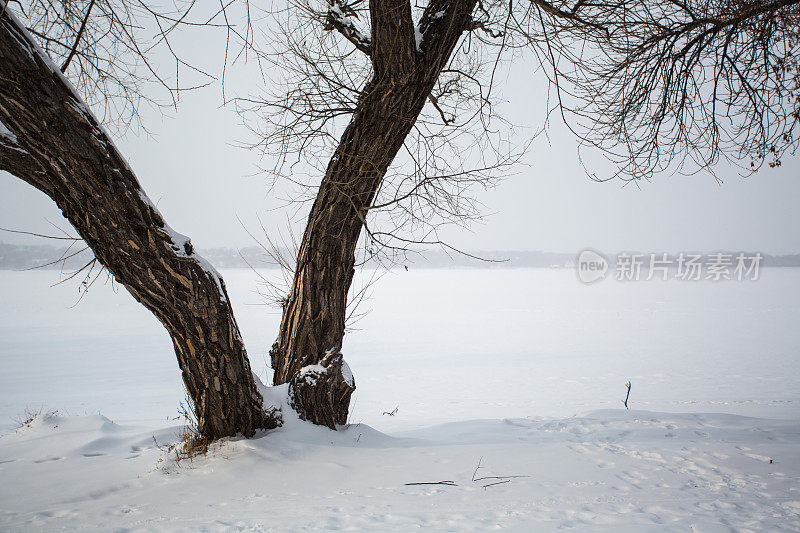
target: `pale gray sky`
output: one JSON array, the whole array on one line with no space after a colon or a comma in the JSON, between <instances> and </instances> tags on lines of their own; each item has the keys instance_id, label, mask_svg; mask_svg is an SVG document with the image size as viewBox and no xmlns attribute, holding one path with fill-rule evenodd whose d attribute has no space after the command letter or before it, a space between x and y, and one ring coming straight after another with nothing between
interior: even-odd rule
<instances>
[{"instance_id":1,"label":"pale gray sky","mask_svg":"<svg viewBox=\"0 0 800 533\"><path fill-rule=\"evenodd\" d=\"M577 160L577 141L561 126L555 123L548 138L541 136L534 142L521 167L495 190L481 194L479 198L487 207L488 219L468 230L458 229L448 232L448 238L459 247L472 250L508 249L571 252L590 247L607 252L629 249L657 252L692 250L740 249L770 253L800 253L800 210L796 208L800 192L800 160L789 156L779 170L765 169L750 178L740 178L734 169L717 169L724 185L705 175L688 177L661 175L639 188L616 181L597 183L588 178ZM130 135L116 141L148 193L174 229L191 237L197 247L242 247L254 244L236 217L256 233L258 216L270 231L286 230L287 212L269 192L265 178L257 173L259 154L234 146L237 141L252 140L234 110L222 107L219 84L183 96L179 109L169 117L145 116L145 122L153 137ZM53 203L42 194L6 173L0 173L0 227L52 234L48 219L62 226L66 224ZM521 68L505 81L506 113L513 115L515 123L535 129L541 124L545 103L531 88L542 82ZM229 76L228 92L241 95L256 92L255 78L244 71ZM41 243L39 239L0 233L0 242ZM299 229L305 214L290 214ZM201 49L215 45L206 42L197 44Z\"/></svg>"}]
</instances>

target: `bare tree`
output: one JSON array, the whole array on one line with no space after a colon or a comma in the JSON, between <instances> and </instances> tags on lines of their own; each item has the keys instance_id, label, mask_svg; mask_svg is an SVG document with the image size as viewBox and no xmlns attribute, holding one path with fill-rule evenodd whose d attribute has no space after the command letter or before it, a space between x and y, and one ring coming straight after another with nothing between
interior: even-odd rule
<instances>
[{"instance_id":1,"label":"bare tree","mask_svg":"<svg viewBox=\"0 0 800 533\"><path fill-rule=\"evenodd\" d=\"M281 329L270 352L276 385L288 383L294 407L303 418L333 428L345 422L355 381L341 354L348 296L356 265L377 254L403 254L414 244L445 244L438 234L442 224L467 223L481 213L472 190L493 185L526 147L495 109L495 79L503 64L523 52L532 53L552 83L557 110L585 142L606 152L619 166L619 175L637 179L689 157L707 169L724 153L753 158L753 169L771 153L776 166L784 152L796 148L797 100L798 0L657 0L577 1L430 0L418 6L407 0L291 0L285 9L270 13L277 20L264 43L255 43L249 19L241 30L228 23L226 5L207 21L189 22L190 0L176 13L157 13L139 0L30 1L26 19L41 41L61 60L61 68L54 66L3 4L0 56L0 165L52 197L106 268L169 329L203 434L213 437L274 426L277 417L263 410L220 277L195 254L188 240L170 230L143 192L116 149L60 73L77 67L78 86L136 102L140 73L178 95L181 88L165 82L151 63L131 20L119 15L118 4L151 18L157 27L155 42L168 44L171 31L185 25L220 25L267 66L279 71L277 93L236 100L260 138L257 146L277 159L272 174L297 186L291 201L310 201L310 211L283 306ZM118 43L144 70L116 68L124 62L104 63L102 58L115 57ZM178 74L189 65L173 54Z\"/></svg>"},{"instance_id":2,"label":"bare tree","mask_svg":"<svg viewBox=\"0 0 800 533\"><path fill-rule=\"evenodd\" d=\"M798 87L798 1L660 0L486 2L450 0L431 0L418 7L407 1L375 2L330 0L327 4L296 0L282 13L282 32L264 58L284 73L284 92L264 99L240 102L245 111L261 111L263 149L280 158L275 172L312 191L313 203L284 310L280 333L271 353L275 384L289 382L302 417L330 426L344 422L353 383L338 354L342 344L344 308L360 235L369 254L374 246L405 250L411 243L442 243L436 236L439 223L468 220L476 214L468 188L491 183L500 168L514 161L512 152L504 152L490 123L498 121L491 99L497 65L522 48L532 52L551 81L557 109L585 142L606 152L619 166L618 175L637 180L688 156L708 170L722 154L753 158L754 169L768 152L774 155L771 165L780 164L780 154L797 147ZM304 181L292 172L298 160L317 165L323 181ZM484 164L474 158L489 153L493 161ZM314 368L314 379L305 379L303 368ZM296 392L311 386L316 393Z\"/></svg>"},{"instance_id":3,"label":"bare tree","mask_svg":"<svg viewBox=\"0 0 800 533\"><path fill-rule=\"evenodd\" d=\"M139 302L152 311L169 332L202 435L211 438L239 434L251 436L259 429L276 427L280 414L264 410L223 282L218 273L195 252L189 239L171 229L142 189L127 163L63 72L77 69L78 86L101 99L98 107L111 110L119 98L125 109L135 113L141 79L159 79L173 96L182 88L166 83L149 63L140 36L135 35L142 22L132 15L155 17L155 23L190 24L186 17L192 4L181 13L156 13L139 2L90 1L86 2L31 2L25 12L34 30L53 46L52 56L64 58L59 68L5 3L0 4L0 166L52 198L100 262ZM167 39L169 28L160 29L155 41ZM128 50L122 59L113 55L120 46ZM146 72L133 68L137 62Z\"/></svg>"},{"instance_id":4,"label":"bare tree","mask_svg":"<svg viewBox=\"0 0 800 533\"><path fill-rule=\"evenodd\" d=\"M513 163L518 154L490 124L503 121L493 116L488 91L493 63L477 48L482 38L501 39L502 33L492 34L473 18L477 0L434 0L417 9L407 1L313 4L302 0L290 3L276 27L285 28L260 57L282 72L285 91L266 98L238 101L243 111L256 112L265 151L277 156L276 176L290 179L302 190L310 191L313 202L286 300L278 339L270 352L275 384L289 383L294 407L302 417L333 428L346 421L349 399L356 383L341 356L348 292L353 277L359 242L363 243L362 259L380 252L404 252L412 243L443 244L437 233L443 224L468 222L480 213L470 189L491 186L505 168ZM323 174L322 183L296 175L294 164L300 159Z\"/></svg>"}]
</instances>

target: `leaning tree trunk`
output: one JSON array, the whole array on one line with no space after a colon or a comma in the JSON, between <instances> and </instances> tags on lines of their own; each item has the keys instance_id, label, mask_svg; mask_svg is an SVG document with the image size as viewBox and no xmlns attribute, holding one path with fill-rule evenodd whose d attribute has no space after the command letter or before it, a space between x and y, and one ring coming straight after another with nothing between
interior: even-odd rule
<instances>
[{"instance_id":1,"label":"leaning tree trunk","mask_svg":"<svg viewBox=\"0 0 800 533\"><path fill-rule=\"evenodd\" d=\"M367 50L372 59L374 75L361 94L355 113L330 161L311 210L299 251L295 275L284 310L278 338L270 352L275 384L289 383L293 406L304 419L333 428L346 422L350 398L356 384L341 355L345 323L347 294L354 274L355 250L366 216L389 166L402 146L463 31L469 27L476 0L432 0L420 21L421 44L417 45L409 0L373 0L370 4L372 23L372 38Z\"/></svg>"},{"instance_id":2,"label":"leaning tree trunk","mask_svg":"<svg viewBox=\"0 0 800 533\"><path fill-rule=\"evenodd\" d=\"M202 435L211 438L240 434L251 437L258 428L273 428L278 423L275 414L265 413L222 279L193 249L189 239L172 231L141 189L136 177L78 95L14 17L5 9L0 20L0 168L22 179L52 198L94 253L97 260L140 302L156 316L169 332Z\"/></svg>"}]
</instances>

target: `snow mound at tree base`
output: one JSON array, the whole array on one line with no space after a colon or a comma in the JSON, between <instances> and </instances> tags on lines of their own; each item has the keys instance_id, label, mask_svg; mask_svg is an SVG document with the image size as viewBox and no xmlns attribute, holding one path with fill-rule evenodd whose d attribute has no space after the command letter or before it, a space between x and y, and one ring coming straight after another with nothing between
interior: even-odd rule
<instances>
[{"instance_id":1,"label":"snow mound at tree base","mask_svg":"<svg viewBox=\"0 0 800 533\"><path fill-rule=\"evenodd\" d=\"M567 528L597 531L663 531L800 530L800 422L715 414L677 414L641 411L607 410L569 418L530 418L464 421L386 436L366 425L352 424L336 432L288 417L285 427L263 433L254 439L228 439L213 446L207 455L177 462L167 447L177 441L181 426L155 428L120 425L102 416L40 416L17 431L0 436L0 531L54 530L187 531L213 530L310 531L346 530L403 531L426 527L439 531L546 531Z\"/></svg>"}]
</instances>

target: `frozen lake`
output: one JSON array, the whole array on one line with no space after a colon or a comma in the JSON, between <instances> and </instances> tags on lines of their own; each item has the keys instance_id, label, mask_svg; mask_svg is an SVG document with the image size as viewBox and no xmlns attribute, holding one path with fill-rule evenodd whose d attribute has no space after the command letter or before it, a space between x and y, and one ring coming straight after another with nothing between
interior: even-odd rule
<instances>
[{"instance_id":1,"label":"frozen lake","mask_svg":"<svg viewBox=\"0 0 800 533\"><path fill-rule=\"evenodd\" d=\"M372 310L347 334L343 352L354 372L358 388L353 399L351 419L385 431L413 429L443 422L481 418L573 415L597 409L620 408L627 380L632 381L631 408L673 412L715 412L777 418L800 418L800 298L800 269L764 269L758 281L697 282L675 281L580 283L572 270L525 269L399 270L379 278L363 308ZM51 409L70 414L100 413L116 421L157 423L175 415L184 393L171 343L160 324L121 288L117 291L100 279L79 303L75 280L51 288L60 278L56 271L21 272L1 271L0 276L0 429L9 430L25 409ZM268 381L267 352L277 333L279 314L256 293L258 276L250 270L223 271L255 372ZM394 418L381 414L399 408Z\"/></svg>"},{"instance_id":2,"label":"frozen lake","mask_svg":"<svg viewBox=\"0 0 800 533\"><path fill-rule=\"evenodd\" d=\"M177 463L167 445L177 442L182 420L174 420L183 391L170 340L158 323L126 293L97 282L78 306L76 283L49 287L59 278L57 272L0 272L0 339L0 523L2 531L413 531L541 531L664 532L779 531L800 529L800 356L800 334L797 329L800 270L765 269L757 282L603 282L587 287L569 270L410 270L386 275L374 285L372 311L348 334L343 351L358 381L349 425L336 432L299 421L286 402L285 387L264 390L266 403L283 407L284 426L249 439L225 439L204 456ZM265 355L276 333L279 316L257 295L255 272L223 271L255 370L268 380ZM14 430L25 409L59 410ZM630 412L622 407L626 380L632 381Z\"/></svg>"}]
</instances>

